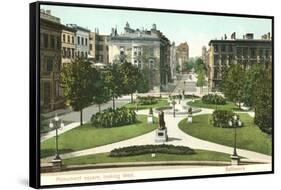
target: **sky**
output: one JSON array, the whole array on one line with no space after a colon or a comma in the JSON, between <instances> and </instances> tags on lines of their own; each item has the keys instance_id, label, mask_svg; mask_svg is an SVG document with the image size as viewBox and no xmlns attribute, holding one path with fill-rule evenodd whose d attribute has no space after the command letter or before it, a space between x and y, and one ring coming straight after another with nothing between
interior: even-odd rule
<instances>
[{"instance_id":1,"label":"sky","mask_svg":"<svg viewBox=\"0 0 281 190\"><path fill-rule=\"evenodd\" d=\"M271 19L251 18L240 17L218 16L188 14L172 13L158 12L123 10L119 10L92 8L61 6L45 5L41 5L40 9L51 10L52 15L60 18L62 24L67 24L72 23L89 29L93 32L95 28L99 28L99 33L109 35L112 27L117 27L118 33L123 33L126 22L128 22L131 28L135 29L137 28L141 29L143 28L149 30L152 28L152 24L156 24L158 30L159 30L172 42L174 41L177 45L183 42L187 42L189 46L189 51L190 57L201 56L203 46L208 47L208 42L212 39L220 39L225 33L229 39L232 32L236 32L236 38L241 38L246 33L254 33L255 38L260 39L262 35L269 32L271 33Z\"/></svg>"}]
</instances>

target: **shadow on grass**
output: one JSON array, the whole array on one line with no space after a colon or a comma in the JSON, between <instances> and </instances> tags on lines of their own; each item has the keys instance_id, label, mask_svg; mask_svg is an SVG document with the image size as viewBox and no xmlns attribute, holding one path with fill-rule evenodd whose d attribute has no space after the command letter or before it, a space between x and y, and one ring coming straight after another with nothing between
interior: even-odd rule
<instances>
[{"instance_id":1,"label":"shadow on grass","mask_svg":"<svg viewBox=\"0 0 281 190\"><path fill-rule=\"evenodd\" d=\"M48 157L53 155L54 157L56 153L56 150L54 149L44 149L40 151L40 158L43 158ZM59 149L59 154L62 154L74 151L73 149Z\"/></svg>"}]
</instances>

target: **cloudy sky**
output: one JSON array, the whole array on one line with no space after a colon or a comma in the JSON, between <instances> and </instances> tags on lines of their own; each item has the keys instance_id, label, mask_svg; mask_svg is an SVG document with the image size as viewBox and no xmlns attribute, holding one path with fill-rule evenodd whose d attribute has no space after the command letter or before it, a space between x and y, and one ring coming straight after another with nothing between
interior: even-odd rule
<instances>
[{"instance_id":1,"label":"cloudy sky","mask_svg":"<svg viewBox=\"0 0 281 190\"><path fill-rule=\"evenodd\" d=\"M236 38L242 38L243 34L248 33L254 33L255 38L261 38L262 35L271 31L271 20L269 19L234 17L199 15L190 14L170 13L139 11L119 10L105 9L87 8L63 6L57 6L43 5L40 7L46 10L51 10L51 14L60 18L63 24L73 23L91 30L98 28L100 34L110 34L112 27L117 27L118 33L122 33L126 22L129 22L131 28L147 29L151 29L153 23L157 24L157 29L161 30L169 39L172 43L174 41L177 45L182 42L188 42L190 49L190 56L201 56L201 50L203 45L208 46L208 42L212 39L220 39L226 33L229 39L232 32L236 32Z\"/></svg>"}]
</instances>

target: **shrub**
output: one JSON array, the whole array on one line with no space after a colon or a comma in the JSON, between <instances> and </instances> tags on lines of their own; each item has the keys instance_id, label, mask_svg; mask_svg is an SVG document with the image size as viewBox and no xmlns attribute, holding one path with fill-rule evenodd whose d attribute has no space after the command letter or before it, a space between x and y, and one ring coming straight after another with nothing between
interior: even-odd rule
<instances>
[{"instance_id":1,"label":"shrub","mask_svg":"<svg viewBox=\"0 0 281 190\"><path fill-rule=\"evenodd\" d=\"M158 98L157 97L149 96L144 97L138 96L137 99L139 100L139 104L142 105L149 105L156 104L158 102Z\"/></svg>"},{"instance_id":2,"label":"shrub","mask_svg":"<svg viewBox=\"0 0 281 190\"><path fill-rule=\"evenodd\" d=\"M129 156L145 154L152 153L160 153L188 155L193 154L196 152L194 150L188 147L183 146L179 146L162 144L163 145L149 145L131 146L114 149L111 151L109 156L116 157Z\"/></svg>"},{"instance_id":3,"label":"shrub","mask_svg":"<svg viewBox=\"0 0 281 190\"><path fill-rule=\"evenodd\" d=\"M101 113L99 112L93 115L92 114L91 121L93 126L96 127L106 128L111 127L116 127L125 125L132 124L137 122L136 115L136 114L133 110L123 107L122 108L118 108L115 110L114 110L111 108L108 109Z\"/></svg>"},{"instance_id":4,"label":"shrub","mask_svg":"<svg viewBox=\"0 0 281 190\"><path fill-rule=\"evenodd\" d=\"M201 98L199 96L195 95L184 95L184 98L186 99L197 98ZM183 95L173 95L168 97L175 99L179 99Z\"/></svg>"},{"instance_id":5,"label":"shrub","mask_svg":"<svg viewBox=\"0 0 281 190\"><path fill-rule=\"evenodd\" d=\"M206 104L215 104L222 105L226 104L226 99L219 95L215 94L207 94L209 95L204 95L202 98L202 102Z\"/></svg>"},{"instance_id":6,"label":"shrub","mask_svg":"<svg viewBox=\"0 0 281 190\"><path fill-rule=\"evenodd\" d=\"M228 127L230 127L228 123L232 118L234 114L232 111L224 110L215 110L212 115L212 117L211 122L214 127L230 128Z\"/></svg>"}]
</instances>

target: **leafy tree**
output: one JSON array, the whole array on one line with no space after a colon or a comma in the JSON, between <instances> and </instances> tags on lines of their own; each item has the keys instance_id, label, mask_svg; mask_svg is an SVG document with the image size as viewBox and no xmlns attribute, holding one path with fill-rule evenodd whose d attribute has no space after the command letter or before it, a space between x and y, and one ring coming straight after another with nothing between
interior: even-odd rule
<instances>
[{"instance_id":1,"label":"leafy tree","mask_svg":"<svg viewBox=\"0 0 281 190\"><path fill-rule=\"evenodd\" d=\"M256 64L252 66L247 70L246 71L245 75L246 75L244 83L243 98L243 102L246 106L250 107L254 107L255 100L256 96L255 95L257 86L260 80L262 80L264 71L264 66L263 66L259 64Z\"/></svg>"},{"instance_id":2,"label":"leafy tree","mask_svg":"<svg viewBox=\"0 0 281 190\"><path fill-rule=\"evenodd\" d=\"M107 88L105 81L104 82L104 77L101 73L100 77L101 75L101 80L97 83L97 87L96 94L93 99L93 102L98 105L99 111L100 113L101 111L101 104L108 102L111 98L110 91L108 87Z\"/></svg>"},{"instance_id":3,"label":"leafy tree","mask_svg":"<svg viewBox=\"0 0 281 190\"><path fill-rule=\"evenodd\" d=\"M134 66L130 63L128 62L126 62L121 65L120 70L122 78L122 88L123 94L131 94L131 102L133 102L133 94L137 89L138 80L139 76L138 68Z\"/></svg>"},{"instance_id":4,"label":"leafy tree","mask_svg":"<svg viewBox=\"0 0 281 190\"><path fill-rule=\"evenodd\" d=\"M140 93L147 93L149 90L149 71L143 70L141 71L143 72L138 74L137 90Z\"/></svg>"},{"instance_id":5,"label":"leafy tree","mask_svg":"<svg viewBox=\"0 0 281 190\"><path fill-rule=\"evenodd\" d=\"M72 107L76 111L80 111L80 125L84 124L83 123L83 109L88 106L92 104L93 98L96 94L97 85L96 85L99 81L99 75L96 69L92 68L89 62L83 59L76 59L70 63L63 66L60 77L61 86L63 89L64 96L67 100L67 104Z\"/></svg>"},{"instance_id":6,"label":"leafy tree","mask_svg":"<svg viewBox=\"0 0 281 190\"><path fill-rule=\"evenodd\" d=\"M122 94L122 78L120 70L120 64L116 63L111 65L105 70L104 75L104 81L106 85L110 92L110 95L112 99L113 105L112 103L112 108L115 109L115 99L121 96Z\"/></svg>"},{"instance_id":7,"label":"leafy tree","mask_svg":"<svg viewBox=\"0 0 281 190\"><path fill-rule=\"evenodd\" d=\"M190 58L189 60L185 62L185 66L188 71L191 71L194 67L195 63L195 59L194 58Z\"/></svg>"},{"instance_id":8,"label":"leafy tree","mask_svg":"<svg viewBox=\"0 0 281 190\"><path fill-rule=\"evenodd\" d=\"M230 100L236 102L238 102L239 108L240 110L241 106L241 103L243 95L244 86L245 78L245 71L243 67L239 64L232 64L225 72L223 77L222 84L222 90L225 96Z\"/></svg>"},{"instance_id":9,"label":"leafy tree","mask_svg":"<svg viewBox=\"0 0 281 190\"><path fill-rule=\"evenodd\" d=\"M266 69L268 70L263 70L261 74L262 74L263 77L259 77L259 78L256 84L255 95L255 103L254 101L255 107L255 116L254 121L259 127L262 131L268 134L272 134L272 126L273 122L272 117L272 107L272 70L270 69Z\"/></svg>"},{"instance_id":10,"label":"leafy tree","mask_svg":"<svg viewBox=\"0 0 281 190\"><path fill-rule=\"evenodd\" d=\"M204 63L202 59L201 58L197 58L195 61L194 66L195 73L197 73L197 74L203 70L206 72L206 68Z\"/></svg>"},{"instance_id":11,"label":"leafy tree","mask_svg":"<svg viewBox=\"0 0 281 190\"><path fill-rule=\"evenodd\" d=\"M198 71L198 73L196 85L199 87L200 87L200 93L204 92L203 91L203 87L206 81L205 78L205 71L202 69Z\"/></svg>"}]
</instances>

